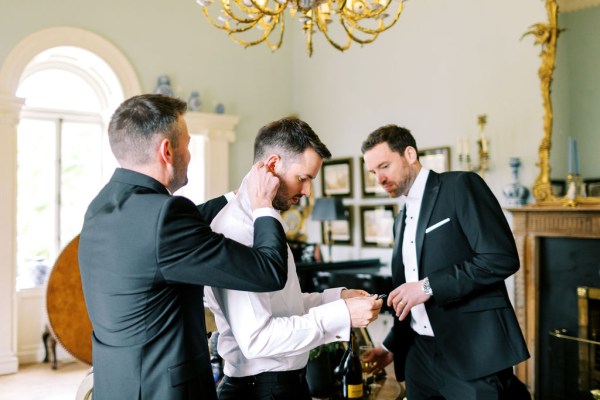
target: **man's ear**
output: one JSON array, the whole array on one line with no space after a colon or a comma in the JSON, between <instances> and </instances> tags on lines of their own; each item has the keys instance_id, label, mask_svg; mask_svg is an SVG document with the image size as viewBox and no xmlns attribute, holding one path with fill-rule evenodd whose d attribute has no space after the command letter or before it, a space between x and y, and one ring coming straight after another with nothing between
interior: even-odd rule
<instances>
[{"instance_id":1,"label":"man's ear","mask_svg":"<svg viewBox=\"0 0 600 400\"><path fill-rule=\"evenodd\" d=\"M280 156L276 154L272 154L266 159L265 164L268 170L273 173L275 174L276 169L279 163L280 165L281 163L281 158Z\"/></svg>"},{"instance_id":2,"label":"man's ear","mask_svg":"<svg viewBox=\"0 0 600 400\"><path fill-rule=\"evenodd\" d=\"M417 152L415 148L411 146L407 146L404 152L404 156L409 163L410 164L411 164L418 160L418 156Z\"/></svg>"},{"instance_id":3,"label":"man's ear","mask_svg":"<svg viewBox=\"0 0 600 400\"><path fill-rule=\"evenodd\" d=\"M159 144L158 151L161 161L165 164L169 165L173 165L174 153L171 141L167 138L163 138Z\"/></svg>"}]
</instances>

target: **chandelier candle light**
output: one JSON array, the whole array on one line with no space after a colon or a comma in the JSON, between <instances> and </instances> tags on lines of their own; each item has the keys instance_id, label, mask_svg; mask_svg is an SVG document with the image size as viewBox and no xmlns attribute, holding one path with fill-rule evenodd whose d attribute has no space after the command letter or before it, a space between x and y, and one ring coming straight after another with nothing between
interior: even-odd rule
<instances>
[{"instance_id":1,"label":"chandelier candle light","mask_svg":"<svg viewBox=\"0 0 600 400\"><path fill-rule=\"evenodd\" d=\"M310 57L313 51L312 36L317 26L331 45L341 51L347 50L353 41L362 45L373 42L379 34L393 26L402 12L404 0L219 0L221 8L218 12L211 6L214 0L197 0L205 16L212 25L225 31L237 43L245 47L256 45L265 42L273 52L281 46L283 38L285 19L284 11L288 8L291 19L297 15L306 36L306 50ZM397 5L394 16L390 16L388 10L392 4ZM330 24L338 19L340 26ZM274 32L279 25L278 34Z\"/></svg>"}]
</instances>

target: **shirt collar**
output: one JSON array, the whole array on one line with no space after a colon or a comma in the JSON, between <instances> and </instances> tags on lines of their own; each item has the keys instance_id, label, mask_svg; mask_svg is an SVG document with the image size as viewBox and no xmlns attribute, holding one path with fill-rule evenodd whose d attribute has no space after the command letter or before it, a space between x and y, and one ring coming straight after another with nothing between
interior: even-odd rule
<instances>
[{"instance_id":1,"label":"shirt collar","mask_svg":"<svg viewBox=\"0 0 600 400\"><path fill-rule=\"evenodd\" d=\"M427 180L430 170L422 167L417 176L414 182L407 195L407 200L418 200L422 199L424 193Z\"/></svg>"}]
</instances>

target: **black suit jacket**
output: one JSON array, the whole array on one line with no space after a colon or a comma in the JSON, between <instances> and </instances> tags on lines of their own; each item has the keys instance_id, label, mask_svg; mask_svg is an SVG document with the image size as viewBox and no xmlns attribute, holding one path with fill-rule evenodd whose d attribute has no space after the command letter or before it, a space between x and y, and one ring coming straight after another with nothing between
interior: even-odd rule
<instances>
[{"instance_id":1,"label":"black suit jacket","mask_svg":"<svg viewBox=\"0 0 600 400\"><path fill-rule=\"evenodd\" d=\"M199 207L183 197L171 196L163 185L148 176L124 169L117 169L110 181L92 202L87 210L79 244L79 263L86 306L93 326L94 399L216 399L215 387L209 361L203 306L203 284L247 291L273 291L282 289L287 279L287 250L284 232L279 222L270 217L259 217L255 223L254 249L247 247L212 232L208 223L226 203L224 196Z\"/></svg>"},{"instance_id":2,"label":"black suit jacket","mask_svg":"<svg viewBox=\"0 0 600 400\"><path fill-rule=\"evenodd\" d=\"M478 174L467 172L451 172L440 174L430 171L422 201L416 235L417 262L419 269L419 280L428 277L434 296L425 304L437 345L449 365L460 378L467 380L483 377L514 365L529 357L525 342L506 290L504 280L519 269L518 255L511 230L495 197ZM415 332L410 328L410 317L402 321L395 319L394 327L383 344L394 353L395 371L398 380L405 380L404 362ZM406 282L402 254L404 210L398 216L394 225L395 242L392 260L392 269L394 288ZM425 233L427 229L448 218L450 220Z\"/></svg>"}]
</instances>

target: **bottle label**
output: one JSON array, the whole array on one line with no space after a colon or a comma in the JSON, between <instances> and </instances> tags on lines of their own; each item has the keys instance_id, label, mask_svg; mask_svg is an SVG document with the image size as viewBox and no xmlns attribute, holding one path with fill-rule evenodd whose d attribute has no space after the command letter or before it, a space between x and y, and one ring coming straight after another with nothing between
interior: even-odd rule
<instances>
[{"instance_id":1,"label":"bottle label","mask_svg":"<svg viewBox=\"0 0 600 400\"><path fill-rule=\"evenodd\" d=\"M359 399L363 397L363 386L362 384L356 385L350 385L350 383L347 387L347 392L349 400L350 399Z\"/></svg>"}]
</instances>

